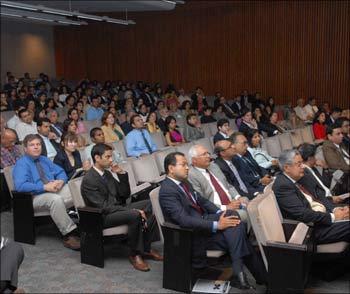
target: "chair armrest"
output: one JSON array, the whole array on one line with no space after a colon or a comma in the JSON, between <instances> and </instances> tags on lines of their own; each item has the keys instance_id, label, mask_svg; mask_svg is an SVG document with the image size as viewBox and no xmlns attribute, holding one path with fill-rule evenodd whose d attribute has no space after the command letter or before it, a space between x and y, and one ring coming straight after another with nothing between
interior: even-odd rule
<instances>
[{"instance_id":1,"label":"chair armrest","mask_svg":"<svg viewBox=\"0 0 350 294\"><path fill-rule=\"evenodd\" d=\"M193 231L192 229L184 228L172 223L166 222L165 222L160 226L165 227L171 229L182 231L190 232L194 232Z\"/></svg>"},{"instance_id":2,"label":"chair armrest","mask_svg":"<svg viewBox=\"0 0 350 294\"><path fill-rule=\"evenodd\" d=\"M307 245L301 244L297 244L281 242L273 241L267 241L266 244L267 247L278 248L288 250L306 251L307 251Z\"/></svg>"},{"instance_id":3,"label":"chair armrest","mask_svg":"<svg viewBox=\"0 0 350 294\"><path fill-rule=\"evenodd\" d=\"M78 208L78 212L81 213L79 212L93 213L98 214L102 214L102 209L98 208L91 207L85 206L87 207L82 207Z\"/></svg>"},{"instance_id":4,"label":"chair armrest","mask_svg":"<svg viewBox=\"0 0 350 294\"><path fill-rule=\"evenodd\" d=\"M133 188L131 188L131 195L134 196L135 196L141 192L142 192L147 189L151 187L152 185L149 183L145 183L147 182L143 183Z\"/></svg>"},{"instance_id":5,"label":"chair armrest","mask_svg":"<svg viewBox=\"0 0 350 294\"><path fill-rule=\"evenodd\" d=\"M97 234L102 236L103 226L103 220L102 209L98 208L90 207L80 207L82 208L78 208L79 220L80 228L82 233L90 233Z\"/></svg>"},{"instance_id":6,"label":"chair armrest","mask_svg":"<svg viewBox=\"0 0 350 294\"><path fill-rule=\"evenodd\" d=\"M32 200L31 196L34 196L34 194L30 192L19 192L14 190L12 191L11 192L13 196L13 198L20 199L18 200L24 199L28 199Z\"/></svg>"}]
</instances>

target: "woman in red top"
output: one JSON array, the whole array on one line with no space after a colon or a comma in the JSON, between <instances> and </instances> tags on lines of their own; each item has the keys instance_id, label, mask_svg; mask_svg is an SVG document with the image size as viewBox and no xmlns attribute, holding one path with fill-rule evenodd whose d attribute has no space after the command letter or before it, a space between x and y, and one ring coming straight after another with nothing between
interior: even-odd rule
<instances>
[{"instance_id":1,"label":"woman in red top","mask_svg":"<svg viewBox=\"0 0 350 294\"><path fill-rule=\"evenodd\" d=\"M326 119L326 116L324 111L319 111L315 116L313 126L313 130L314 136L316 140L322 141L326 139L326 127L325 123Z\"/></svg>"}]
</instances>

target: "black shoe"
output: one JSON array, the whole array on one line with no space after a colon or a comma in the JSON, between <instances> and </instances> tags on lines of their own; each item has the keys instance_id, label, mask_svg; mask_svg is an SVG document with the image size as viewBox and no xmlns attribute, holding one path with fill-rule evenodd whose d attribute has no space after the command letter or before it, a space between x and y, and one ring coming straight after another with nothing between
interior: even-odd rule
<instances>
[{"instance_id":1,"label":"black shoe","mask_svg":"<svg viewBox=\"0 0 350 294\"><path fill-rule=\"evenodd\" d=\"M240 272L230 283L231 287L232 287L244 290L252 289L256 289L251 285L250 285L244 272Z\"/></svg>"}]
</instances>

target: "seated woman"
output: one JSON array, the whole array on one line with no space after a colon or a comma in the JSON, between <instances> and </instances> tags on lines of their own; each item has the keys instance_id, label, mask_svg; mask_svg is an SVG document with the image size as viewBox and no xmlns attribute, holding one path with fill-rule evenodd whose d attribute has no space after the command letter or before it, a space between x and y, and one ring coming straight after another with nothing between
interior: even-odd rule
<instances>
[{"instance_id":1,"label":"seated woman","mask_svg":"<svg viewBox=\"0 0 350 294\"><path fill-rule=\"evenodd\" d=\"M271 171L275 171L278 170L278 160L270 156L266 151L261 148L261 135L260 135L258 130L256 129L248 129L245 134L246 134L248 142L249 148L248 146L248 150L259 165L260 166Z\"/></svg>"},{"instance_id":2,"label":"seated woman","mask_svg":"<svg viewBox=\"0 0 350 294\"><path fill-rule=\"evenodd\" d=\"M86 140L85 139L82 135L77 133L77 123L75 120L71 119L66 119L63 124L63 132L66 133L68 132L77 135L78 139L78 141L77 148L79 149L84 148L87 144Z\"/></svg>"},{"instance_id":3,"label":"seated woman","mask_svg":"<svg viewBox=\"0 0 350 294\"><path fill-rule=\"evenodd\" d=\"M167 125L168 130L165 135L166 141L168 146L176 146L186 142L185 141L183 137L179 131L177 130L177 126L175 117L171 116L168 116L165 121L166 127Z\"/></svg>"},{"instance_id":4,"label":"seated woman","mask_svg":"<svg viewBox=\"0 0 350 294\"><path fill-rule=\"evenodd\" d=\"M53 162L58 165L64 169L70 180L77 170L81 168L86 172L91 166L90 162L87 160L82 163L81 157L79 152L77 149L78 140L78 136L73 133L69 132L62 135L61 142L61 149L54 158Z\"/></svg>"},{"instance_id":5,"label":"seated woman","mask_svg":"<svg viewBox=\"0 0 350 294\"><path fill-rule=\"evenodd\" d=\"M110 143L116 142L122 140L125 136L123 131L120 126L116 123L116 119L114 114L109 111L104 113L101 119L102 124L101 128L104 134L105 139L105 143L109 144Z\"/></svg>"},{"instance_id":6,"label":"seated woman","mask_svg":"<svg viewBox=\"0 0 350 294\"><path fill-rule=\"evenodd\" d=\"M325 123L326 119L326 115L324 111L320 111L315 114L315 115L313 123L313 131L315 139L316 140L318 140L318 142L321 142L325 140L326 138L326 127Z\"/></svg>"},{"instance_id":7,"label":"seated woman","mask_svg":"<svg viewBox=\"0 0 350 294\"><path fill-rule=\"evenodd\" d=\"M187 100L185 100L182 104L180 108L181 108L182 112L182 116L185 117L186 117L190 114L194 113L194 110L192 109L191 102Z\"/></svg>"},{"instance_id":8,"label":"seated woman","mask_svg":"<svg viewBox=\"0 0 350 294\"><path fill-rule=\"evenodd\" d=\"M82 123L82 119L79 115L79 113L77 109L76 108L72 108L68 110L67 115L68 118L66 119L71 119L75 121L77 124L77 134L84 133L88 132L87 131L83 122Z\"/></svg>"},{"instance_id":9,"label":"seated woman","mask_svg":"<svg viewBox=\"0 0 350 294\"><path fill-rule=\"evenodd\" d=\"M293 109L289 114L289 115L288 119L284 122L284 127L288 130L293 130L299 128L301 128L305 126L305 124L296 114L295 110Z\"/></svg>"},{"instance_id":10,"label":"seated woman","mask_svg":"<svg viewBox=\"0 0 350 294\"><path fill-rule=\"evenodd\" d=\"M148 116L149 113L148 110L147 106L144 104L143 103L140 107L138 112L137 112L140 116L142 119L144 123L146 123Z\"/></svg>"},{"instance_id":11,"label":"seated woman","mask_svg":"<svg viewBox=\"0 0 350 294\"><path fill-rule=\"evenodd\" d=\"M242 110L241 121L239 128L239 131L245 134L250 129L254 129L258 130L258 125L255 119L253 118L252 113L248 108L246 108Z\"/></svg>"},{"instance_id":12,"label":"seated woman","mask_svg":"<svg viewBox=\"0 0 350 294\"><path fill-rule=\"evenodd\" d=\"M156 112L150 112L147 118L146 123L146 127L149 132L149 133L153 133L160 132L161 130L157 123L157 117Z\"/></svg>"}]
</instances>

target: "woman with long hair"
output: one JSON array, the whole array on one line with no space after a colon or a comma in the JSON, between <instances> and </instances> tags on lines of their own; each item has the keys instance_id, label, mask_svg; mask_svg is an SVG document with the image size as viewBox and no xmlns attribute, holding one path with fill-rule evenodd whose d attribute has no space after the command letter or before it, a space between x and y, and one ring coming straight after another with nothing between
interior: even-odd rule
<instances>
[{"instance_id":1,"label":"woman with long hair","mask_svg":"<svg viewBox=\"0 0 350 294\"><path fill-rule=\"evenodd\" d=\"M313 123L313 130L314 136L316 140L320 140L322 141L326 139L326 123L325 125L326 120L326 116L325 112L321 110L322 111L318 111L315 115Z\"/></svg>"},{"instance_id":2,"label":"woman with long hair","mask_svg":"<svg viewBox=\"0 0 350 294\"><path fill-rule=\"evenodd\" d=\"M156 112L150 112L146 120L146 127L149 132L152 133L160 132L161 130L157 122L157 116Z\"/></svg>"},{"instance_id":3,"label":"woman with long hair","mask_svg":"<svg viewBox=\"0 0 350 294\"><path fill-rule=\"evenodd\" d=\"M177 126L175 117L171 116L168 116L165 121L165 123L167 127L168 130L165 135L166 141L168 146L176 146L186 142L185 141L183 137L179 131L177 130Z\"/></svg>"},{"instance_id":4,"label":"woman with long hair","mask_svg":"<svg viewBox=\"0 0 350 294\"><path fill-rule=\"evenodd\" d=\"M63 124L63 132L66 133L72 133L78 136L78 142L77 147L78 149L83 148L87 145L86 142L85 138L81 135L77 133L78 129L77 123L75 120L71 119L66 119Z\"/></svg>"},{"instance_id":5,"label":"woman with long hair","mask_svg":"<svg viewBox=\"0 0 350 294\"><path fill-rule=\"evenodd\" d=\"M117 124L115 115L111 112L110 113L109 111L104 113L101 119L102 124L101 128L104 134L105 139L105 143L111 143L123 140L124 136L125 136L123 131L119 125Z\"/></svg>"}]
</instances>

